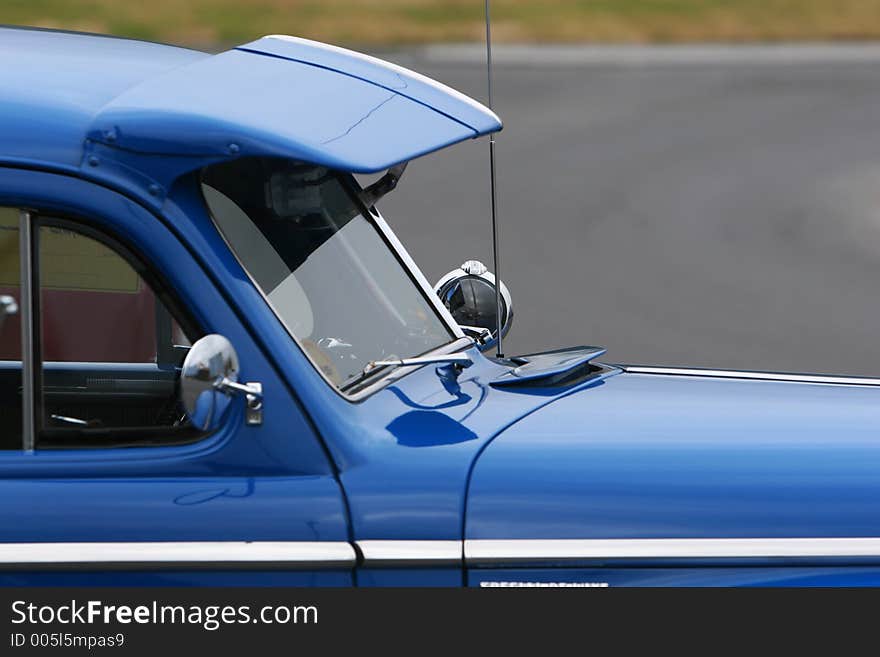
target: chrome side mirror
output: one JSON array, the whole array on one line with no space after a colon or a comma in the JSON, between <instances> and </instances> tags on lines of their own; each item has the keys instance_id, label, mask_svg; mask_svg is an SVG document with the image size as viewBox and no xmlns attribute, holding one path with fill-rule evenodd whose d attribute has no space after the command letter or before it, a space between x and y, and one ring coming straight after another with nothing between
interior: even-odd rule
<instances>
[{"instance_id":1,"label":"chrome side mirror","mask_svg":"<svg viewBox=\"0 0 880 657\"><path fill-rule=\"evenodd\" d=\"M0 295L0 328L2 328L5 317L8 316L17 314L18 310L18 305L13 297L6 295Z\"/></svg>"},{"instance_id":2,"label":"chrome side mirror","mask_svg":"<svg viewBox=\"0 0 880 657\"><path fill-rule=\"evenodd\" d=\"M471 259L441 278L433 288L454 319L468 336L473 337L480 350L487 350L497 343L497 322L498 310L496 302L496 279L483 263ZM502 337L506 336L512 323L513 313L511 297L505 284L500 281L501 309L501 331Z\"/></svg>"},{"instance_id":3,"label":"chrome side mirror","mask_svg":"<svg viewBox=\"0 0 880 657\"><path fill-rule=\"evenodd\" d=\"M257 425L262 423L262 386L258 383L238 384L239 366L238 357L232 344L223 335L211 334L196 341L190 349L183 363L180 382L181 401L192 424L203 431L216 430L225 415L235 394L244 394L247 401L247 425Z\"/></svg>"}]
</instances>

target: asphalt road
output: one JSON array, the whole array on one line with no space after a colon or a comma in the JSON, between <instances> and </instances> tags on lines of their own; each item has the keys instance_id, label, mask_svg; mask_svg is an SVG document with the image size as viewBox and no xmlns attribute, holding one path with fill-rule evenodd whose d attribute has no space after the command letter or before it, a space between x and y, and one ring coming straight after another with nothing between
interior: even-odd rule
<instances>
[{"instance_id":1,"label":"asphalt road","mask_svg":"<svg viewBox=\"0 0 880 657\"><path fill-rule=\"evenodd\" d=\"M506 125L498 140L503 276L512 291L516 316L505 351L511 354L574 344L605 345L611 362L880 375L880 46L785 48L689 48L497 49L495 105ZM479 139L416 161L381 209L431 281L468 258L491 262L487 142ZM479 49L437 48L389 57L484 100L485 73Z\"/></svg>"}]
</instances>

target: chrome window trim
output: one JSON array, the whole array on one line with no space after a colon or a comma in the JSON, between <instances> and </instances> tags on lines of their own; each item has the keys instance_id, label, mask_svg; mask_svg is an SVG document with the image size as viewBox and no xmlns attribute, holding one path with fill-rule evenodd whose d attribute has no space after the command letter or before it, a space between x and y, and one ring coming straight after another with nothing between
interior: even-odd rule
<instances>
[{"instance_id":1,"label":"chrome window trim","mask_svg":"<svg viewBox=\"0 0 880 657\"><path fill-rule=\"evenodd\" d=\"M460 350L474 344L472 339L466 336L437 296L419 268L375 207L366 208L350 188L354 184L353 179L344 183L349 193L361 209L362 216L379 230L380 234L393 253L428 301L435 309L454 337L451 341L421 355L445 354ZM351 402L359 402L412 371L416 367L390 368L385 374L377 374L376 380L365 385L354 394L340 389L334 382L329 379L300 343L298 339L239 257L216 220L202 190L203 181L199 180L198 193L202 200L202 206L219 236L254 288L291 338L296 346L331 390L344 399Z\"/></svg>"},{"instance_id":2,"label":"chrome window trim","mask_svg":"<svg viewBox=\"0 0 880 657\"><path fill-rule=\"evenodd\" d=\"M652 539L559 539L555 540L527 539L506 540L484 539L469 539L463 544L466 565L494 565L544 561L569 562L589 560L642 559L728 559L751 558L860 558L869 557L880 558L880 537L829 537L825 538L700 538L690 539L674 538Z\"/></svg>"},{"instance_id":3,"label":"chrome window trim","mask_svg":"<svg viewBox=\"0 0 880 657\"><path fill-rule=\"evenodd\" d=\"M0 543L0 567L21 566L61 566L121 564L135 564L156 567L173 567L183 564L206 565L225 564L247 566L274 564L295 568L314 567L354 567L357 554L348 542L295 541L291 542L275 541L242 542L222 541L161 542L76 542L54 543Z\"/></svg>"},{"instance_id":4,"label":"chrome window trim","mask_svg":"<svg viewBox=\"0 0 880 657\"><path fill-rule=\"evenodd\" d=\"M363 556L363 565L367 567L378 566L454 565L460 566L463 560L462 541L456 540L366 540L355 543Z\"/></svg>"},{"instance_id":5,"label":"chrome window trim","mask_svg":"<svg viewBox=\"0 0 880 657\"><path fill-rule=\"evenodd\" d=\"M692 377L737 379L790 382L833 385L867 386L874 387L880 386L880 378L866 377L857 377L830 375L820 375L789 373L692 368L657 367L649 366L617 365L627 373Z\"/></svg>"},{"instance_id":6,"label":"chrome window trim","mask_svg":"<svg viewBox=\"0 0 880 657\"><path fill-rule=\"evenodd\" d=\"M466 337L449 311L443 304L430 284L416 263L377 209L373 207L369 209L369 213L375 224L396 253L401 261L420 287L426 297L451 330L456 339Z\"/></svg>"},{"instance_id":7,"label":"chrome window trim","mask_svg":"<svg viewBox=\"0 0 880 657\"><path fill-rule=\"evenodd\" d=\"M35 359L34 348L35 344L34 327L34 278L33 259L34 247L31 214L28 210L20 209L19 215L20 300L21 324L22 386L22 449L27 454L33 454L35 449Z\"/></svg>"}]
</instances>

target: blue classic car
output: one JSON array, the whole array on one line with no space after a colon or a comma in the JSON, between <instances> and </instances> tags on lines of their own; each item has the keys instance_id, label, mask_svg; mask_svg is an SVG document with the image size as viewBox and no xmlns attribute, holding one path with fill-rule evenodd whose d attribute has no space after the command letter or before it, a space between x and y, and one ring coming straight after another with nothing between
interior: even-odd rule
<instances>
[{"instance_id":1,"label":"blue classic car","mask_svg":"<svg viewBox=\"0 0 880 657\"><path fill-rule=\"evenodd\" d=\"M803 584L828 585L880 584L880 380L603 364L601 348L581 347L507 358L492 357L495 279L479 262L469 261L432 288L376 209L377 200L396 186L406 162L438 149L500 130L499 118L480 104L414 72L350 51L288 36L269 36L216 55L151 43L55 31L5 28L0 31L0 555L0 584L76 584L554 586ZM511 298L504 289L500 307L502 330L510 326ZM380 173L373 184L360 185L354 174Z\"/></svg>"}]
</instances>

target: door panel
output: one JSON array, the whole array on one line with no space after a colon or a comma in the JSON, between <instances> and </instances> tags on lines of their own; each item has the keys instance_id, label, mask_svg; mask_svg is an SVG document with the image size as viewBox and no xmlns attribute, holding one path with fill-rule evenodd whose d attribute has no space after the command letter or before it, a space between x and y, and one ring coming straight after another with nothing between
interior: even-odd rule
<instances>
[{"instance_id":1,"label":"door panel","mask_svg":"<svg viewBox=\"0 0 880 657\"><path fill-rule=\"evenodd\" d=\"M83 363L52 363L44 363L43 371L45 416L46 422L44 434L53 430L75 427L81 422L93 430L113 431L119 428L129 428L163 426L173 427L182 420L184 414L177 393L178 371L172 366L163 367L157 364ZM45 434L40 445L46 446Z\"/></svg>"},{"instance_id":2,"label":"door panel","mask_svg":"<svg viewBox=\"0 0 880 657\"><path fill-rule=\"evenodd\" d=\"M70 550L70 544L99 543L106 545L125 543L158 543L173 550L178 543L228 542L233 547L241 542L277 542L290 545L318 543L336 551L348 538L337 530L346 524L333 477L207 477L151 478L152 477L0 481L0 499L18 499L26 513L19 524L3 528L3 541L21 545L16 563L4 563L6 557L0 552L0 586L23 585L274 585L279 586L352 585L350 567L332 563L297 562L216 563L158 562L145 554L142 563L75 563L76 558L89 558L84 549ZM58 562L47 565L29 563L29 543L58 545Z\"/></svg>"},{"instance_id":3,"label":"door panel","mask_svg":"<svg viewBox=\"0 0 880 657\"><path fill-rule=\"evenodd\" d=\"M71 321L64 321L71 308L56 305L45 348L47 361L42 369L43 416L61 415L102 424L79 428L48 421L33 455L10 449L0 452L0 585L129 584L190 584L243 585L352 584L352 563L348 563L348 521L341 490L320 442L293 395L251 333L199 264L163 222L136 204L102 188L63 176L0 169L0 201L27 198L31 208L69 209L76 217L88 217L88 227L123 243L162 284L163 299L171 295L202 333L221 333L231 341L239 355L242 381L258 381L264 386L264 416L260 427L244 424L244 399L236 399L218 431L182 442L176 429L178 363L186 348L162 352L154 343L163 330L157 319L132 321L133 308L102 311L94 333L96 310L82 307L83 295L125 294L133 304L143 288L131 288L115 269L105 281L127 289L80 289ZM119 563L106 559L78 564L82 555L133 542L150 544L143 561ZM5 410L20 406L19 362L11 359L0 365L0 404ZM282 550L285 558L269 562L258 555L244 562L210 550L218 542L233 555L244 548L251 555L266 544ZM137 329L137 354L110 349L120 332ZM204 551L207 560L174 559L180 545ZM84 283L68 268L50 292ZM152 421L152 439L131 441L127 432L136 431ZM48 554L54 561L33 563L33 555ZM65 328L77 338L62 345ZM73 353L84 344L92 351ZM335 558L318 559L325 552Z\"/></svg>"}]
</instances>

